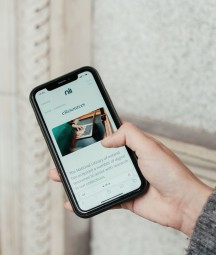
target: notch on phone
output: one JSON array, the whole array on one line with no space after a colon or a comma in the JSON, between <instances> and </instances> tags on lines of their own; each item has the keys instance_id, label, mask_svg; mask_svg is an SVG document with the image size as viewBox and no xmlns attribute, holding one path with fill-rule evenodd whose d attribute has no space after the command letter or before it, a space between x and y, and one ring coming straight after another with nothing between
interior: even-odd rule
<instances>
[{"instance_id":1,"label":"notch on phone","mask_svg":"<svg viewBox=\"0 0 216 255\"><path fill-rule=\"evenodd\" d=\"M61 77L58 79L56 81L53 85L53 83L47 86L47 90L50 91L55 89L61 86L76 80L78 79L78 74L72 74L72 75L65 77Z\"/></svg>"}]
</instances>

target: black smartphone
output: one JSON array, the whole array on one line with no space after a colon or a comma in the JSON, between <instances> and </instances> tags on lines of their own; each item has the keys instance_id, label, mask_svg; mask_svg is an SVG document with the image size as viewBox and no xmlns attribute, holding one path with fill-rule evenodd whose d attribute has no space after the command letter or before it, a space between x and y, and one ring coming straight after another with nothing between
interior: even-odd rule
<instances>
[{"instance_id":1,"label":"black smartphone","mask_svg":"<svg viewBox=\"0 0 216 255\"><path fill-rule=\"evenodd\" d=\"M79 216L85 218L93 216L110 208L124 201L131 199L145 191L147 187L147 182L143 176L138 166L136 156L130 149L125 146L118 148L106 148L102 146L101 140L114 132L121 126L121 122L116 112L108 94L97 71L91 67L83 67L79 69L48 82L33 89L30 95L30 100L39 124L67 194L75 213Z\"/></svg>"}]
</instances>

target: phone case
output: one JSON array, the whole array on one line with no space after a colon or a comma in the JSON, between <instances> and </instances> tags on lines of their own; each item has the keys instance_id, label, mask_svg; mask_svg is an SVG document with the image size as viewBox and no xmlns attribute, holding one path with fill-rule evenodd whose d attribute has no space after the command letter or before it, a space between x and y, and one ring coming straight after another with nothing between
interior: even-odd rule
<instances>
[{"instance_id":1,"label":"phone case","mask_svg":"<svg viewBox=\"0 0 216 255\"><path fill-rule=\"evenodd\" d=\"M106 103L112 116L113 120L118 128L121 126L121 122L117 113L108 94L98 73L93 67L85 66L48 82L37 87L32 90L30 94L30 101L35 114L39 125L48 147L56 167L69 200L72 206L75 213L80 217L84 218L88 218L107 210L111 208L116 205L129 200L141 194L146 191L148 187L148 183L143 176L138 166L136 156L130 149L126 147L133 163L141 180L141 184L140 188L108 202L92 209L87 211L83 211L79 206L70 184L63 167L60 159L57 153L54 145L52 141L44 120L41 113L36 101L35 96L36 92L44 88L51 86L56 83L56 85L59 80L63 80L69 76L72 76L85 71L89 71L91 72Z\"/></svg>"}]
</instances>

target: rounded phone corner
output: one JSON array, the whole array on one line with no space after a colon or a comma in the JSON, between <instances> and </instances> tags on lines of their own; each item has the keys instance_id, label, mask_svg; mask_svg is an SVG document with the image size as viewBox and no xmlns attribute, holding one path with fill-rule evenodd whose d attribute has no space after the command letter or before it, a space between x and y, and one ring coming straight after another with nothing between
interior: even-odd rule
<instances>
[{"instance_id":1,"label":"rounded phone corner","mask_svg":"<svg viewBox=\"0 0 216 255\"><path fill-rule=\"evenodd\" d=\"M78 205L74 205L73 207L72 205L75 214L79 217L85 219L87 219L98 213L95 213L95 214L89 211L82 210Z\"/></svg>"},{"instance_id":2,"label":"rounded phone corner","mask_svg":"<svg viewBox=\"0 0 216 255\"><path fill-rule=\"evenodd\" d=\"M85 219L89 219L87 218L93 217L87 213L83 213L83 211L81 210L74 209L74 213L79 217Z\"/></svg>"},{"instance_id":3,"label":"rounded phone corner","mask_svg":"<svg viewBox=\"0 0 216 255\"><path fill-rule=\"evenodd\" d=\"M90 66L86 65L88 66L84 66L77 70L82 71L88 71L93 72L98 74L98 72L94 67Z\"/></svg>"},{"instance_id":4,"label":"rounded phone corner","mask_svg":"<svg viewBox=\"0 0 216 255\"><path fill-rule=\"evenodd\" d=\"M146 193L148 191L149 187L149 182L145 179L144 183L143 184L143 193Z\"/></svg>"},{"instance_id":5,"label":"rounded phone corner","mask_svg":"<svg viewBox=\"0 0 216 255\"><path fill-rule=\"evenodd\" d=\"M149 182L143 177L142 179L141 177L141 182L140 189L142 193L148 192L147 191L149 187Z\"/></svg>"},{"instance_id":6,"label":"rounded phone corner","mask_svg":"<svg viewBox=\"0 0 216 255\"><path fill-rule=\"evenodd\" d=\"M38 87L34 88L33 88L30 93L29 96L29 101L32 103L34 101L34 97L36 92L36 88Z\"/></svg>"}]
</instances>

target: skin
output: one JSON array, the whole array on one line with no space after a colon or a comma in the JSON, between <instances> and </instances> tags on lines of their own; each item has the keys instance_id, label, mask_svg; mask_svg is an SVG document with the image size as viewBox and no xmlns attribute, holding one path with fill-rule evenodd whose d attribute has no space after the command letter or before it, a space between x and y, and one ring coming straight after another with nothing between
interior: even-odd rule
<instances>
[{"instance_id":1,"label":"skin","mask_svg":"<svg viewBox=\"0 0 216 255\"><path fill-rule=\"evenodd\" d=\"M83 126L77 124L79 120L77 119L75 119L72 123L72 127L76 129L78 131L82 130L83 128Z\"/></svg>"},{"instance_id":2,"label":"skin","mask_svg":"<svg viewBox=\"0 0 216 255\"><path fill-rule=\"evenodd\" d=\"M76 129L77 133L76 131L76 138L78 138L83 134L79 132L84 128L84 127L80 125L77 125L78 121L78 119L74 120L74 122L72 123L72 127Z\"/></svg>"},{"instance_id":3,"label":"skin","mask_svg":"<svg viewBox=\"0 0 216 255\"><path fill-rule=\"evenodd\" d=\"M84 127L79 125L73 124L72 123L72 127L76 128L77 131L84 129L82 128Z\"/></svg>"},{"instance_id":4,"label":"skin","mask_svg":"<svg viewBox=\"0 0 216 255\"><path fill-rule=\"evenodd\" d=\"M119 208L127 209L142 217L158 224L176 229L190 237L191 236L197 220L202 210L202 209L213 189L203 183L186 167L174 153L161 143L129 123L124 123L117 132L106 138L102 141L102 145L107 148L118 147L126 145L134 151L138 158L138 164L143 174L150 184L148 191L144 194L127 202L120 204ZM59 175L55 169L50 171L49 175L52 180L60 182ZM72 211L70 203L66 201L65 208Z\"/></svg>"}]
</instances>

